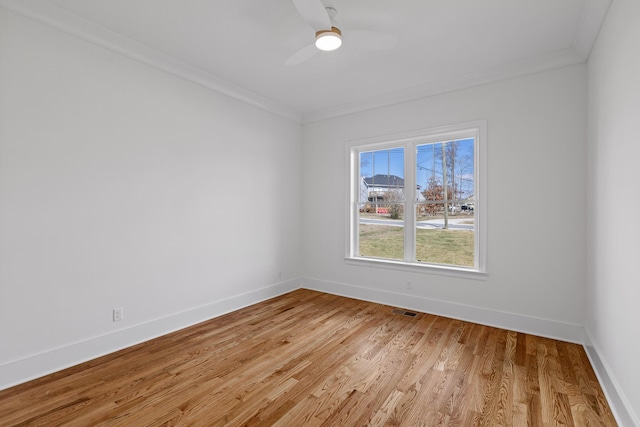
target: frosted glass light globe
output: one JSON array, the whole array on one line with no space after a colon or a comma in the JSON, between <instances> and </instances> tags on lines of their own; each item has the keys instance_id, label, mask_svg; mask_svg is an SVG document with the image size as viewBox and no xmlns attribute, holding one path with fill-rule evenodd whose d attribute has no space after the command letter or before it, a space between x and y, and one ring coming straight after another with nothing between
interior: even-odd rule
<instances>
[{"instance_id":1,"label":"frosted glass light globe","mask_svg":"<svg viewBox=\"0 0 640 427\"><path fill-rule=\"evenodd\" d=\"M316 39L315 44L318 49L325 51L332 51L338 49L342 43L341 34L340 30L333 26L331 30L324 31L320 31L316 33Z\"/></svg>"}]
</instances>

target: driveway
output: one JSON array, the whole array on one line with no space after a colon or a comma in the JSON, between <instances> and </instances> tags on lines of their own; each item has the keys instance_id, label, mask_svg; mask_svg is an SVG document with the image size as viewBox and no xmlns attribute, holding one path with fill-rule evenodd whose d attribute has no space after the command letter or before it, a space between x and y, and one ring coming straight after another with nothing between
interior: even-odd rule
<instances>
[{"instance_id":1,"label":"driveway","mask_svg":"<svg viewBox=\"0 0 640 427\"><path fill-rule=\"evenodd\" d=\"M383 219L361 218L359 219L360 224L366 224L394 226L402 227L404 224L402 220ZM463 224L471 219L468 218L453 218L449 220L449 229L454 230L474 230L474 224ZM433 219L435 220L421 221L416 223L416 228L429 229L443 229L444 225L444 219Z\"/></svg>"}]
</instances>

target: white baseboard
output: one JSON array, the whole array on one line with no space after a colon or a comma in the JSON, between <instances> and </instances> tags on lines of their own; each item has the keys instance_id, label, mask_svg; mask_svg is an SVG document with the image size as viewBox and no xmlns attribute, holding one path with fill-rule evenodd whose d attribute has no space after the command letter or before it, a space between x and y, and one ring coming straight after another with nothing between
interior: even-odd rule
<instances>
[{"instance_id":1,"label":"white baseboard","mask_svg":"<svg viewBox=\"0 0 640 427\"><path fill-rule=\"evenodd\" d=\"M640 427L640 419L633 409L625 395L621 390L619 384L613 375L610 375L611 370L605 359L601 356L602 352L590 333L589 329L586 329L584 346L588 357L604 392L610 407L618 423L622 427Z\"/></svg>"},{"instance_id":2,"label":"white baseboard","mask_svg":"<svg viewBox=\"0 0 640 427\"><path fill-rule=\"evenodd\" d=\"M149 340L169 333L271 298L294 290L299 288L299 280L295 279L255 290L210 303L185 311L126 328L115 332L74 343L49 351L0 365L0 390L8 388L43 376Z\"/></svg>"},{"instance_id":3,"label":"white baseboard","mask_svg":"<svg viewBox=\"0 0 640 427\"><path fill-rule=\"evenodd\" d=\"M362 287L348 284L333 282L305 277L301 279L301 287L327 293L419 311L486 325L579 344L584 344L584 329L582 325L564 323L551 320L536 318L478 307L443 301L417 296Z\"/></svg>"},{"instance_id":4,"label":"white baseboard","mask_svg":"<svg viewBox=\"0 0 640 427\"><path fill-rule=\"evenodd\" d=\"M640 422L630 406L614 377L609 375L610 369L590 334L582 326L535 318L477 307L346 284L309 278L302 278L280 283L228 298L111 333L68 345L46 352L0 365L0 390L8 388L140 343L230 312L286 293L302 287L307 289L429 313L565 341L583 344L616 419L620 426L640 426Z\"/></svg>"}]
</instances>

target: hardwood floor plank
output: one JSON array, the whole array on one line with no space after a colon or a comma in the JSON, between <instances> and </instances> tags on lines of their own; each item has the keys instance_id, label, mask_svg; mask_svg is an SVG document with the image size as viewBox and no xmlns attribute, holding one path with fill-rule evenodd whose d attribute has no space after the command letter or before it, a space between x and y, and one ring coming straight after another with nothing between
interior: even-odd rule
<instances>
[{"instance_id":1,"label":"hardwood floor plank","mask_svg":"<svg viewBox=\"0 0 640 427\"><path fill-rule=\"evenodd\" d=\"M4 391L0 391L0 426L338 426L548 426L553 425L610 427L616 424L582 346L422 313L412 317L395 314L392 307L301 289Z\"/></svg>"},{"instance_id":2,"label":"hardwood floor plank","mask_svg":"<svg viewBox=\"0 0 640 427\"><path fill-rule=\"evenodd\" d=\"M386 424L390 417L392 417L395 412L396 404L401 400L404 395L405 394L397 390L393 390L388 396L376 412L371 420L372 421L366 425L375 426L382 426ZM397 425L395 422L390 425Z\"/></svg>"}]
</instances>

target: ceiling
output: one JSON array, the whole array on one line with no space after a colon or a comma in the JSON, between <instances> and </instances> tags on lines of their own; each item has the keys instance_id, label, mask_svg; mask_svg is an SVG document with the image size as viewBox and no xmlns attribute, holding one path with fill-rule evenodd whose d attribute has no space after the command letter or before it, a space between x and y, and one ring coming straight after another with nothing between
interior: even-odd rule
<instances>
[{"instance_id":1,"label":"ceiling","mask_svg":"<svg viewBox=\"0 0 640 427\"><path fill-rule=\"evenodd\" d=\"M289 56L313 41L314 32L301 17L291 0L0 0L1 6L193 81L298 121L307 122L404 101L473 85L579 63L587 60L611 0L324 0L325 5L336 7L341 30L372 30L398 35L396 47L385 50L370 50L353 47L345 35L343 47L334 52L322 52L296 67L283 65Z\"/></svg>"}]
</instances>

